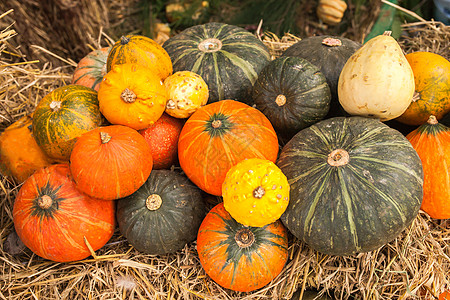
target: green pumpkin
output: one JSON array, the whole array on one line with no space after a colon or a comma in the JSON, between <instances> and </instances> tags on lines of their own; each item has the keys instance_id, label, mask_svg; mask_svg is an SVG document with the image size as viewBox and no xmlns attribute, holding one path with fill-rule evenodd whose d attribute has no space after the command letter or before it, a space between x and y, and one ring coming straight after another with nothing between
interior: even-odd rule
<instances>
[{"instance_id":1,"label":"green pumpkin","mask_svg":"<svg viewBox=\"0 0 450 300\"><path fill-rule=\"evenodd\" d=\"M305 38L292 45L286 49L282 56L291 56L300 57L307 60L318 67L325 77L330 88L332 98L330 104L330 109L326 118L337 116L343 116L348 115L339 103L337 92L338 79L343 67L352 54L361 47L360 43L351 40L347 38L325 35L320 36L314 36Z\"/></svg>"},{"instance_id":2,"label":"green pumpkin","mask_svg":"<svg viewBox=\"0 0 450 300\"><path fill-rule=\"evenodd\" d=\"M32 133L37 143L44 152L51 158L61 161L69 161L71 152L78 138L83 134L101 125L102 121L102 117L99 108L97 93L94 89L80 85L71 84L57 88L41 99L36 108L33 116L32 127Z\"/></svg>"},{"instance_id":3,"label":"green pumpkin","mask_svg":"<svg viewBox=\"0 0 450 300\"><path fill-rule=\"evenodd\" d=\"M187 244L195 240L198 229L206 213L205 205L199 188L192 184L184 175L168 170L153 170L145 183L133 194L118 200L117 211L117 219L120 231L133 247L141 252L154 255L173 253L181 249Z\"/></svg>"},{"instance_id":4,"label":"green pumpkin","mask_svg":"<svg viewBox=\"0 0 450 300\"><path fill-rule=\"evenodd\" d=\"M257 37L246 30L236 26L220 23L208 23L206 24L193 26L168 39L163 45L172 60L174 72L187 70L199 74L207 83L209 90L209 103L227 99L235 100L251 104L251 89L260 71L270 60L270 55L268 49Z\"/></svg>"},{"instance_id":5,"label":"green pumpkin","mask_svg":"<svg viewBox=\"0 0 450 300\"><path fill-rule=\"evenodd\" d=\"M299 131L323 119L328 112L331 98L330 90L325 77L316 66L304 59L297 57L281 57L272 61L261 71L253 88L253 99L257 109L263 112L270 121L278 134L289 139Z\"/></svg>"},{"instance_id":6,"label":"green pumpkin","mask_svg":"<svg viewBox=\"0 0 450 300\"><path fill-rule=\"evenodd\" d=\"M277 164L286 176L290 184L290 202L281 219L288 229L298 238L319 252L332 255L347 255L374 250L395 239L417 216L423 197L423 171L421 161L417 153L409 142L401 133L377 120L363 117L337 117L321 121L299 132L283 147Z\"/></svg>"}]
</instances>

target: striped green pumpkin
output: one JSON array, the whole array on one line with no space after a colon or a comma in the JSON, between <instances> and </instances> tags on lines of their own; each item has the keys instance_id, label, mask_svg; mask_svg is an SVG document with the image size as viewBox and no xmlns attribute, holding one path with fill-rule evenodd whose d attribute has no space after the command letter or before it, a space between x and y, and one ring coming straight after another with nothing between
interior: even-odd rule
<instances>
[{"instance_id":1,"label":"striped green pumpkin","mask_svg":"<svg viewBox=\"0 0 450 300\"><path fill-rule=\"evenodd\" d=\"M208 103L226 99L237 100L248 104L252 104L251 93L252 86L256 80L259 72L270 60L270 55L266 46L255 36L243 28L231 25L219 23L208 23L191 27L170 38L163 44L163 48L167 51L173 63L174 72L187 70L201 75L209 87L209 98Z\"/></svg>"},{"instance_id":2,"label":"striped green pumpkin","mask_svg":"<svg viewBox=\"0 0 450 300\"><path fill-rule=\"evenodd\" d=\"M49 157L62 161L69 161L71 152L78 137L84 133L99 126L102 121L102 117L99 108L96 90L80 85L68 85L57 88L41 99L35 110L33 118L32 127L33 136L40 147Z\"/></svg>"},{"instance_id":3,"label":"striped green pumpkin","mask_svg":"<svg viewBox=\"0 0 450 300\"><path fill-rule=\"evenodd\" d=\"M99 87L104 75L106 74L106 64L108 55L111 47L104 47L92 51L79 61L76 68L73 73L72 82L70 83L74 84L81 85L92 88L98 92Z\"/></svg>"},{"instance_id":4,"label":"striped green pumpkin","mask_svg":"<svg viewBox=\"0 0 450 300\"><path fill-rule=\"evenodd\" d=\"M400 133L377 120L361 117L337 117L321 121L299 132L283 148L277 163L287 177L291 187L290 202L287 209L281 218L286 227L298 238L320 252L333 255L347 255L374 250L396 238L413 220L417 215L423 198L423 172L420 158L408 140Z\"/></svg>"}]
</instances>

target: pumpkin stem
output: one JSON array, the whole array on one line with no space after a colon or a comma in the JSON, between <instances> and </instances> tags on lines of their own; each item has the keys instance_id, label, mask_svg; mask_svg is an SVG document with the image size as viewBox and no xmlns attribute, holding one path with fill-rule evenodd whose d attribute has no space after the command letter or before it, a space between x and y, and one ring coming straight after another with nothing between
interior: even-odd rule
<instances>
[{"instance_id":1,"label":"pumpkin stem","mask_svg":"<svg viewBox=\"0 0 450 300\"><path fill-rule=\"evenodd\" d=\"M200 51L207 52L214 52L219 51L222 47L222 43L220 40L213 38L208 38L199 43L198 48Z\"/></svg>"},{"instance_id":2,"label":"pumpkin stem","mask_svg":"<svg viewBox=\"0 0 450 300\"><path fill-rule=\"evenodd\" d=\"M385 32L381 35L386 36L391 36L392 32L393 31L383 31Z\"/></svg>"},{"instance_id":3,"label":"pumpkin stem","mask_svg":"<svg viewBox=\"0 0 450 300\"><path fill-rule=\"evenodd\" d=\"M120 41L121 45L125 45L129 43L130 39L129 38L125 36L121 36Z\"/></svg>"},{"instance_id":4,"label":"pumpkin stem","mask_svg":"<svg viewBox=\"0 0 450 300\"><path fill-rule=\"evenodd\" d=\"M49 105L53 112L55 112L61 109L61 101L53 101L49 104L51 105Z\"/></svg>"},{"instance_id":5,"label":"pumpkin stem","mask_svg":"<svg viewBox=\"0 0 450 300\"><path fill-rule=\"evenodd\" d=\"M168 109L176 109L176 105L175 101L174 101L171 99L170 98L167 102L166 107Z\"/></svg>"},{"instance_id":6,"label":"pumpkin stem","mask_svg":"<svg viewBox=\"0 0 450 300\"><path fill-rule=\"evenodd\" d=\"M253 232L247 228L243 228L238 231L235 236L235 240L239 247L241 248L245 248L249 247L254 243L255 239Z\"/></svg>"},{"instance_id":7,"label":"pumpkin stem","mask_svg":"<svg viewBox=\"0 0 450 300\"><path fill-rule=\"evenodd\" d=\"M335 149L337 150L333 150L328 156L328 160L327 161L329 165L334 166L341 166L346 165L349 161L349 155L347 151L343 149Z\"/></svg>"},{"instance_id":8,"label":"pumpkin stem","mask_svg":"<svg viewBox=\"0 0 450 300\"><path fill-rule=\"evenodd\" d=\"M286 97L283 95L281 94L277 96L275 101L277 105L281 107L282 106L286 103Z\"/></svg>"},{"instance_id":9,"label":"pumpkin stem","mask_svg":"<svg viewBox=\"0 0 450 300\"><path fill-rule=\"evenodd\" d=\"M413 95L412 102L416 102L416 101L420 100L420 93L419 93L415 91Z\"/></svg>"},{"instance_id":10,"label":"pumpkin stem","mask_svg":"<svg viewBox=\"0 0 450 300\"><path fill-rule=\"evenodd\" d=\"M51 207L53 202L53 201L51 197L47 195L43 195L38 199L38 203L39 207L43 209L47 209Z\"/></svg>"},{"instance_id":11,"label":"pumpkin stem","mask_svg":"<svg viewBox=\"0 0 450 300\"><path fill-rule=\"evenodd\" d=\"M265 189L261 186L259 186L253 190L253 197L256 198L261 199L265 194Z\"/></svg>"},{"instance_id":12,"label":"pumpkin stem","mask_svg":"<svg viewBox=\"0 0 450 300\"><path fill-rule=\"evenodd\" d=\"M120 97L123 101L127 103L131 103L135 102L135 101L137 97L135 93L131 90L127 88L121 93Z\"/></svg>"},{"instance_id":13,"label":"pumpkin stem","mask_svg":"<svg viewBox=\"0 0 450 300\"><path fill-rule=\"evenodd\" d=\"M108 143L111 139L111 137L108 133L104 132L100 132L100 136L102 144Z\"/></svg>"},{"instance_id":14,"label":"pumpkin stem","mask_svg":"<svg viewBox=\"0 0 450 300\"><path fill-rule=\"evenodd\" d=\"M221 127L222 123L222 121L220 120L214 120L211 124L212 127L216 129L220 127Z\"/></svg>"},{"instance_id":15,"label":"pumpkin stem","mask_svg":"<svg viewBox=\"0 0 450 300\"><path fill-rule=\"evenodd\" d=\"M438 124L438 120L437 119L434 115L430 115L430 116L427 121L427 123L431 125L435 125Z\"/></svg>"},{"instance_id":16,"label":"pumpkin stem","mask_svg":"<svg viewBox=\"0 0 450 300\"><path fill-rule=\"evenodd\" d=\"M322 44L326 45L327 46L333 47L338 46L342 46L342 41L340 39L332 38L329 37L322 40Z\"/></svg>"},{"instance_id":17,"label":"pumpkin stem","mask_svg":"<svg viewBox=\"0 0 450 300\"><path fill-rule=\"evenodd\" d=\"M146 207L151 211L153 211L159 209L162 204L162 200L159 194L151 194L146 200Z\"/></svg>"}]
</instances>

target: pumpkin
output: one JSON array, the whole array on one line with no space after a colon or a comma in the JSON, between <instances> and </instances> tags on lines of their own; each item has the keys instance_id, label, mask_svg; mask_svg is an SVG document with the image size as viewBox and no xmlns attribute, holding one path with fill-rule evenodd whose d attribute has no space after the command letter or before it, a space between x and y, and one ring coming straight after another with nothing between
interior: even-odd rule
<instances>
[{"instance_id":1,"label":"pumpkin","mask_svg":"<svg viewBox=\"0 0 450 300\"><path fill-rule=\"evenodd\" d=\"M184 175L168 170L154 170L146 181L136 192L129 196L118 200L117 209L117 218L120 231L130 244L139 251L147 254L156 255L168 254L180 250L187 244L195 240L201 223L206 214L206 210L200 189L190 182Z\"/></svg>"},{"instance_id":2,"label":"pumpkin","mask_svg":"<svg viewBox=\"0 0 450 300\"><path fill-rule=\"evenodd\" d=\"M272 61L261 71L253 88L253 98L256 108L263 112L271 122L276 132L281 135L289 139L299 131L323 119L327 114L329 109L331 96L330 89L324 76L317 67L306 60L298 57L288 57L284 56L276 59Z\"/></svg>"},{"instance_id":3,"label":"pumpkin","mask_svg":"<svg viewBox=\"0 0 450 300\"><path fill-rule=\"evenodd\" d=\"M164 82L166 89L168 101L167 102L165 112L170 115L177 118L186 118L193 114L199 107L203 106L207 103L209 95L208 87L200 75L189 71L179 71L174 74L166 78Z\"/></svg>"},{"instance_id":4,"label":"pumpkin","mask_svg":"<svg viewBox=\"0 0 450 300\"><path fill-rule=\"evenodd\" d=\"M448 290L445 291L439 294L439 299L437 300L450 300L450 291Z\"/></svg>"},{"instance_id":5,"label":"pumpkin","mask_svg":"<svg viewBox=\"0 0 450 300\"><path fill-rule=\"evenodd\" d=\"M163 80L172 74L173 69L171 60L165 49L160 45L148 37L140 35L131 35L122 36L112 47L107 59L107 72L111 71L114 65L118 65L128 63L139 64L151 69Z\"/></svg>"},{"instance_id":6,"label":"pumpkin","mask_svg":"<svg viewBox=\"0 0 450 300\"><path fill-rule=\"evenodd\" d=\"M74 71L71 83L81 85L92 88L97 91L101 82L103 78L106 73L106 64L108 55L112 47L104 47L99 49L94 50L89 53L79 61L75 70Z\"/></svg>"},{"instance_id":7,"label":"pumpkin","mask_svg":"<svg viewBox=\"0 0 450 300\"><path fill-rule=\"evenodd\" d=\"M54 161L47 156L37 144L31 132L32 115L28 115L21 118L12 124L3 131L0 136L0 170L4 176L8 176L14 178L18 184L23 182L38 169L48 166Z\"/></svg>"},{"instance_id":8,"label":"pumpkin","mask_svg":"<svg viewBox=\"0 0 450 300\"><path fill-rule=\"evenodd\" d=\"M170 116L164 113L154 124L147 128L139 131L140 134L145 138L151 149L153 164L153 169L168 169L178 161L178 139L184 123L182 120Z\"/></svg>"},{"instance_id":9,"label":"pumpkin","mask_svg":"<svg viewBox=\"0 0 450 300\"><path fill-rule=\"evenodd\" d=\"M108 200L113 200L125 197L134 193L146 181L152 170L152 160L151 149L143 136L133 129L122 125L111 125L94 129L82 135L76 143L70 158L70 168L78 189L87 194L93 197Z\"/></svg>"},{"instance_id":10,"label":"pumpkin","mask_svg":"<svg viewBox=\"0 0 450 300\"><path fill-rule=\"evenodd\" d=\"M318 6L316 10L316 13L319 19L325 23L331 25L336 25L340 23L342 19L347 8L346 2L341 0L319 0Z\"/></svg>"},{"instance_id":11,"label":"pumpkin","mask_svg":"<svg viewBox=\"0 0 450 300\"><path fill-rule=\"evenodd\" d=\"M100 86L98 97L100 111L111 124L124 125L137 130L145 129L156 122L164 112L167 99L165 87L159 76L150 69L140 65L134 64L124 64L114 66L111 71L106 74Z\"/></svg>"},{"instance_id":12,"label":"pumpkin","mask_svg":"<svg viewBox=\"0 0 450 300\"><path fill-rule=\"evenodd\" d=\"M321 36L314 36L305 38L292 45L283 52L282 56L293 56L302 58L307 60L318 67L327 80L331 93L330 109L326 118L337 116L343 116L347 114L339 103L337 89L338 82L341 71L347 61L354 52L361 47L360 43L351 40L347 38L327 35L323 35Z\"/></svg>"},{"instance_id":13,"label":"pumpkin","mask_svg":"<svg viewBox=\"0 0 450 300\"><path fill-rule=\"evenodd\" d=\"M51 158L61 161L68 161L77 138L83 134L101 125L102 119L98 103L97 92L90 88L79 85L67 85L56 89L44 96L36 106L32 123L32 133L37 143L46 154Z\"/></svg>"},{"instance_id":14,"label":"pumpkin","mask_svg":"<svg viewBox=\"0 0 450 300\"><path fill-rule=\"evenodd\" d=\"M67 262L80 260L92 255L85 240L94 251L103 247L112 236L115 228L115 203L110 201L104 201L87 196L78 190L70 174L69 164L56 164L41 169L37 171L27 179L21 187L14 203L13 212L13 220L16 232L25 245L38 256L57 262Z\"/></svg>"},{"instance_id":15,"label":"pumpkin","mask_svg":"<svg viewBox=\"0 0 450 300\"><path fill-rule=\"evenodd\" d=\"M277 136L269 120L257 109L240 102L232 100L223 100L215 103L208 104L197 110L186 122L180 134L178 145L178 156L181 167L188 177L192 181L204 191L211 194L219 196L222 194L222 184L228 171L232 166L246 158L257 158L266 159L275 162L279 149Z\"/></svg>"},{"instance_id":16,"label":"pumpkin","mask_svg":"<svg viewBox=\"0 0 450 300\"><path fill-rule=\"evenodd\" d=\"M197 250L201 265L207 274L222 287L236 291L247 292L258 289L266 285L281 272L288 258L288 249L287 230L279 220L263 227L251 227L240 224L224 209L223 202L213 208L206 216L199 229L197 237Z\"/></svg>"},{"instance_id":17,"label":"pumpkin","mask_svg":"<svg viewBox=\"0 0 450 300\"><path fill-rule=\"evenodd\" d=\"M232 25L220 23L208 23L190 27L168 39L163 45L172 60L174 72L181 71L191 71L200 75L206 83L209 89L209 103L227 99L235 100L251 104L251 89L260 71L270 60L270 55L266 46L254 35L245 29Z\"/></svg>"},{"instance_id":18,"label":"pumpkin","mask_svg":"<svg viewBox=\"0 0 450 300\"><path fill-rule=\"evenodd\" d=\"M388 35L379 35L369 40L351 56L344 66L340 75L338 85L338 96L340 103L347 113L354 115L373 117L385 121L396 118L405 112L412 100L415 88L414 75L411 67L405 57L399 45L395 39Z\"/></svg>"},{"instance_id":19,"label":"pumpkin","mask_svg":"<svg viewBox=\"0 0 450 300\"><path fill-rule=\"evenodd\" d=\"M361 117L336 117L321 121L297 133L282 149L277 164L288 179L291 188L289 204L281 219L287 228L298 238L317 251L332 255L347 255L374 250L396 238L400 232L410 225L418 213L423 198L423 172L420 158L405 136L376 119Z\"/></svg>"},{"instance_id":20,"label":"pumpkin","mask_svg":"<svg viewBox=\"0 0 450 300\"><path fill-rule=\"evenodd\" d=\"M405 56L413 71L415 84L415 96L413 100L406 110L401 116L397 118L398 121L409 125L420 125L426 123L430 115L434 115L439 121L446 114L450 112L450 61L437 54L429 52L413 52Z\"/></svg>"},{"instance_id":21,"label":"pumpkin","mask_svg":"<svg viewBox=\"0 0 450 300\"><path fill-rule=\"evenodd\" d=\"M450 219L450 128L442 124L438 123L436 117L432 115L425 124L420 126L406 136L418 154L422 162L424 173L424 182L423 186L424 192L421 209L427 213L433 218L440 219Z\"/></svg>"},{"instance_id":22,"label":"pumpkin","mask_svg":"<svg viewBox=\"0 0 450 300\"><path fill-rule=\"evenodd\" d=\"M242 161L231 167L226 176L222 186L222 193L224 206L228 213L238 222L246 226L261 227L274 222L278 220L287 207L289 200L289 184L286 177L276 165L272 161L256 158L251 158Z\"/></svg>"}]
</instances>

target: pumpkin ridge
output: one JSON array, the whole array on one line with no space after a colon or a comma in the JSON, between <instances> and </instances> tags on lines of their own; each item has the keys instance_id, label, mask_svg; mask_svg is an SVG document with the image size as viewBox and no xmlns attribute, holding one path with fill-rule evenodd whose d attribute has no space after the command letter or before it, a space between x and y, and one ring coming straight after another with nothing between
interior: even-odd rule
<instances>
[{"instance_id":1,"label":"pumpkin ridge","mask_svg":"<svg viewBox=\"0 0 450 300\"><path fill-rule=\"evenodd\" d=\"M379 189L369 180L365 177L359 174L363 172L359 172L358 168L354 166L348 166L349 170L351 170L353 174L352 175L353 178L358 180L364 184L364 186L373 191L382 199L386 202L391 204L391 207L394 207L396 212L401 218L403 222L406 222L406 217L399 206L392 197L390 197L383 192ZM363 167L359 169L363 170Z\"/></svg>"},{"instance_id":2,"label":"pumpkin ridge","mask_svg":"<svg viewBox=\"0 0 450 300\"><path fill-rule=\"evenodd\" d=\"M246 76L246 77L250 82L254 83L258 75L252 67L252 65L247 61L234 54L227 51L222 51L223 56L227 58L228 58L231 63L236 66L240 68Z\"/></svg>"},{"instance_id":3,"label":"pumpkin ridge","mask_svg":"<svg viewBox=\"0 0 450 300\"><path fill-rule=\"evenodd\" d=\"M362 161L376 163L384 166L387 167L399 170L401 170L405 173L414 176L418 183L423 183L423 179L414 172L411 172L412 170L406 167L401 164L393 163L387 163L383 160L371 157L363 156L351 156L352 160L354 160L358 159Z\"/></svg>"},{"instance_id":4,"label":"pumpkin ridge","mask_svg":"<svg viewBox=\"0 0 450 300\"><path fill-rule=\"evenodd\" d=\"M61 238L63 237L66 241L70 243L70 245L74 248L82 251L84 247L83 248L83 244L77 243L70 235L71 232L66 229L61 223L60 217L62 220L64 217L61 213L60 215L56 215L52 220L53 225L54 229L53 234L54 232L54 237ZM60 236L58 232L62 234ZM46 239L47 243L48 239Z\"/></svg>"},{"instance_id":5,"label":"pumpkin ridge","mask_svg":"<svg viewBox=\"0 0 450 300\"><path fill-rule=\"evenodd\" d=\"M216 86L219 87L218 93L219 99L223 99L224 97L224 90L220 74L220 69L218 63L218 58L217 60L218 55L215 51L212 55L214 71L215 79L214 81Z\"/></svg>"},{"instance_id":6,"label":"pumpkin ridge","mask_svg":"<svg viewBox=\"0 0 450 300\"><path fill-rule=\"evenodd\" d=\"M329 182L331 176L332 170L332 168L327 168L324 173L323 175L322 175L317 179L315 184L313 184L313 187L316 192L315 191L315 196L312 202L309 206L308 214L306 216L304 226L304 232L308 232L309 235L311 232L312 225L314 221L314 217L316 208L320 199L320 197L323 193L325 189L325 185ZM314 186L316 184L320 182L322 184L316 189ZM296 206L296 204L292 204L292 208ZM289 205L291 205L290 202Z\"/></svg>"}]
</instances>

